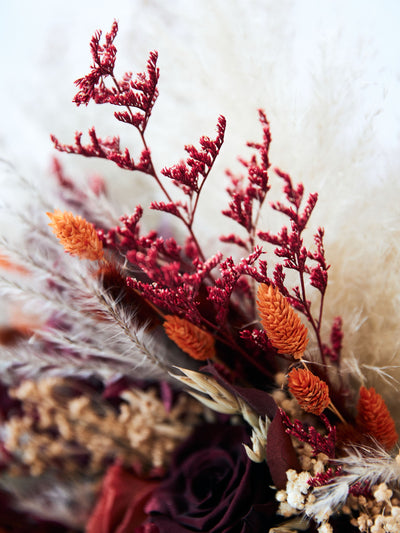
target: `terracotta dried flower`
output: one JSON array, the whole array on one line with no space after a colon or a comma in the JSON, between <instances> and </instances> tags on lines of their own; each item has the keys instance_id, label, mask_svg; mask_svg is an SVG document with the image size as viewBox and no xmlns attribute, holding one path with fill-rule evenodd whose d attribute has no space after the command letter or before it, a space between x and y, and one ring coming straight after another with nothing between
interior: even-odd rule
<instances>
[{"instance_id":1,"label":"terracotta dried flower","mask_svg":"<svg viewBox=\"0 0 400 533\"><path fill-rule=\"evenodd\" d=\"M357 425L362 432L370 435L380 443L384 447L389 450L395 445L398 440L398 435L396 431L394 422L381 395L377 393L373 387L369 389L362 386L360 390L357 408L358 411L356 421Z\"/></svg>"},{"instance_id":2,"label":"terracotta dried flower","mask_svg":"<svg viewBox=\"0 0 400 533\"><path fill-rule=\"evenodd\" d=\"M204 360L213 358L215 355L215 347L214 339L211 334L196 326L187 320L172 315L168 315L165 317L164 328L169 338L173 341L185 352L193 358L199 360Z\"/></svg>"},{"instance_id":3,"label":"terracotta dried flower","mask_svg":"<svg viewBox=\"0 0 400 533\"><path fill-rule=\"evenodd\" d=\"M277 349L278 353L290 355L297 359L301 359L303 355L308 342L307 333L307 329L287 300L280 292L278 288L271 285L261 284L258 289L257 298L258 309L262 325L272 345Z\"/></svg>"},{"instance_id":4,"label":"terracotta dried flower","mask_svg":"<svg viewBox=\"0 0 400 533\"><path fill-rule=\"evenodd\" d=\"M296 399L303 410L319 416L330 404L329 389L327 384L307 369L299 368L301 369L294 369L289 373L288 380L288 386L290 391Z\"/></svg>"},{"instance_id":5,"label":"terracotta dried flower","mask_svg":"<svg viewBox=\"0 0 400 533\"><path fill-rule=\"evenodd\" d=\"M102 259L104 255L102 243L97 234L94 226L83 218L70 212L62 212L59 210L55 210L54 213L46 213L52 222L48 225L53 228L53 233L57 236L64 248L69 254L77 256L81 259L96 260Z\"/></svg>"}]
</instances>

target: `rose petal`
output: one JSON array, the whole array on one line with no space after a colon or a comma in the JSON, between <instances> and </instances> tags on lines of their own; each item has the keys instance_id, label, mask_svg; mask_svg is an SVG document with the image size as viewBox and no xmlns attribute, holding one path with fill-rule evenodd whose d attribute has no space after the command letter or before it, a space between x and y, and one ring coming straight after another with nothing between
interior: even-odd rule
<instances>
[{"instance_id":1,"label":"rose petal","mask_svg":"<svg viewBox=\"0 0 400 533\"><path fill-rule=\"evenodd\" d=\"M243 426L226 426L220 425L205 425L197 429L177 451L173 459L169 476L154 492L144 510L151 515L149 520L157 526L161 533L180 533L198 531L211 533L258 532L260 529L250 529L244 524L251 523L263 524L258 511L252 510L255 504L265 504L273 499L273 494L269 486L271 480L266 463L257 464L250 461L243 447L243 442L249 443L249 438Z\"/></svg>"},{"instance_id":2,"label":"rose petal","mask_svg":"<svg viewBox=\"0 0 400 533\"><path fill-rule=\"evenodd\" d=\"M300 472L300 467L296 453L294 449L289 435L286 433L280 412L278 410L268 429L267 435L266 456L268 465L274 485L279 489L285 489L287 480L286 473L287 469L294 469Z\"/></svg>"},{"instance_id":3,"label":"rose petal","mask_svg":"<svg viewBox=\"0 0 400 533\"><path fill-rule=\"evenodd\" d=\"M87 525L86 533L134 533L135 529L143 523L147 516L144 510L145 505L153 490L159 485L159 481L141 479L126 470L119 465L113 465L109 469L104 479L101 495Z\"/></svg>"}]
</instances>

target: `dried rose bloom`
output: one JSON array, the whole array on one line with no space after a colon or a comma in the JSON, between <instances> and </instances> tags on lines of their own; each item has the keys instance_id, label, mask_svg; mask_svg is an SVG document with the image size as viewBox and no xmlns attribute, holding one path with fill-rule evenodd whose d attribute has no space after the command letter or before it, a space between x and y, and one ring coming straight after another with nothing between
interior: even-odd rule
<instances>
[{"instance_id":1,"label":"dried rose bloom","mask_svg":"<svg viewBox=\"0 0 400 533\"><path fill-rule=\"evenodd\" d=\"M329 389L327 384L307 369L300 368L302 369L294 369L289 373L288 380L288 386L290 391L296 399L303 410L319 416L328 406L330 404Z\"/></svg>"},{"instance_id":2,"label":"dried rose bloom","mask_svg":"<svg viewBox=\"0 0 400 533\"><path fill-rule=\"evenodd\" d=\"M398 435L396 431L394 422L381 395L377 393L372 386L369 390L363 386L360 389L359 398L357 408L358 412L356 420L357 425L363 433L367 433L379 442L383 446L389 450L395 445L398 440Z\"/></svg>"},{"instance_id":3,"label":"dried rose bloom","mask_svg":"<svg viewBox=\"0 0 400 533\"><path fill-rule=\"evenodd\" d=\"M215 355L215 345L213 336L209 333L196 326L187 320L171 315L167 315L164 324L164 328L169 338L177 344L179 348L180 348L194 359L201 360L212 359Z\"/></svg>"},{"instance_id":4,"label":"dried rose bloom","mask_svg":"<svg viewBox=\"0 0 400 533\"><path fill-rule=\"evenodd\" d=\"M307 333L307 329L304 325L287 300L280 292L278 288L271 285L261 284L258 289L257 298L258 310L260 315L261 323L272 345L277 349L278 353L290 355L297 359L301 359L303 355L308 342Z\"/></svg>"},{"instance_id":5,"label":"dried rose bloom","mask_svg":"<svg viewBox=\"0 0 400 533\"><path fill-rule=\"evenodd\" d=\"M52 222L48 225L53 228L53 233L57 236L64 248L69 254L77 256L81 259L96 260L102 259L104 255L102 242L99 238L93 225L78 215L75 215L70 212L62 212L58 209L51 213L46 213Z\"/></svg>"}]
</instances>

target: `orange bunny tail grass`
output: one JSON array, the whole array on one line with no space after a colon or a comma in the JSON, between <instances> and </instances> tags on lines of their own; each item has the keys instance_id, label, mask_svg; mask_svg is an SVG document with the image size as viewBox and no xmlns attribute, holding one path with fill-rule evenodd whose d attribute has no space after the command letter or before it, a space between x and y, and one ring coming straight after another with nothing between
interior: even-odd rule
<instances>
[{"instance_id":1,"label":"orange bunny tail grass","mask_svg":"<svg viewBox=\"0 0 400 533\"><path fill-rule=\"evenodd\" d=\"M396 431L394 422L381 395L377 393L373 387L366 389L363 385L360 389L357 411L356 423L359 429L364 433L368 433L386 449L391 450L398 440L398 435Z\"/></svg>"},{"instance_id":2,"label":"orange bunny tail grass","mask_svg":"<svg viewBox=\"0 0 400 533\"><path fill-rule=\"evenodd\" d=\"M23 275L29 274L29 270L28 270L24 267L15 263L10 259L2 252L0 252L0 269L11 271L20 274L25 274Z\"/></svg>"},{"instance_id":3,"label":"orange bunny tail grass","mask_svg":"<svg viewBox=\"0 0 400 533\"><path fill-rule=\"evenodd\" d=\"M296 399L303 410L319 416L330 404L329 389L327 384L307 369L300 369L294 369L289 373L288 380L288 386L290 391Z\"/></svg>"},{"instance_id":4,"label":"orange bunny tail grass","mask_svg":"<svg viewBox=\"0 0 400 533\"><path fill-rule=\"evenodd\" d=\"M201 360L211 359L215 357L215 347L214 339L211 334L203 330L186 320L172 315L166 315L164 325L165 332L172 341L180 348L194 359Z\"/></svg>"},{"instance_id":5,"label":"orange bunny tail grass","mask_svg":"<svg viewBox=\"0 0 400 533\"><path fill-rule=\"evenodd\" d=\"M104 255L102 242L99 238L93 225L78 215L75 215L70 212L62 212L59 210L55 210L54 213L46 213L52 222L49 225L63 246L66 252L72 255L77 256L81 259L87 259L93 261L102 259Z\"/></svg>"},{"instance_id":6,"label":"orange bunny tail grass","mask_svg":"<svg viewBox=\"0 0 400 533\"><path fill-rule=\"evenodd\" d=\"M257 298L258 309L262 325L267 334L268 338L273 346L281 354L291 355L296 359L301 359L303 355L308 342L307 335L308 331L285 297L281 294L278 288L265 284L261 284L258 289Z\"/></svg>"}]
</instances>

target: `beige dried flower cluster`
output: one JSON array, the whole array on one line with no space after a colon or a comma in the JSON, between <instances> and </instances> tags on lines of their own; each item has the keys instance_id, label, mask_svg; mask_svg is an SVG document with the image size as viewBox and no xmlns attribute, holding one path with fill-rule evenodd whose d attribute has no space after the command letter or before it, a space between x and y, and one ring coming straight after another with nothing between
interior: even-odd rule
<instances>
[{"instance_id":1,"label":"beige dried flower cluster","mask_svg":"<svg viewBox=\"0 0 400 533\"><path fill-rule=\"evenodd\" d=\"M316 514L315 509L316 498L315 491L308 483L309 479L319 473L325 472L329 459L323 453L313 458L311 446L302 444L296 448L303 471L299 472L292 470L287 471L287 482L286 489L277 491L276 498L279 503L278 514L288 518L299 516L299 513L304 513L304 517L311 516L319 523L318 533L329 533L333 531L329 521L331 515L336 511L348 516L352 525L359 529L360 533L400 533L400 499L399 492L395 490L385 482L377 483L371 487L372 498L368 498L362 495L356 496L352 494L348 494L346 499L339 509L329 505L319 509L319 513ZM400 451L394 462L400 464Z\"/></svg>"},{"instance_id":2,"label":"beige dried flower cluster","mask_svg":"<svg viewBox=\"0 0 400 533\"><path fill-rule=\"evenodd\" d=\"M321 453L317 457L313 457L312 450L310 446L306 444L297 450L300 458L303 471L298 473L294 470L289 470L286 472L287 480L286 490L281 490L276 493L276 498L280 503L278 510L278 514L288 517L297 515L299 512L307 512L307 507L313 502L315 498L312 493L312 488L308 483L311 478L316 475L325 472L325 466L328 462L328 457ZM318 521L324 523L329 519L329 515L316 517Z\"/></svg>"},{"instance_id":3,"label":"beige dried flower cluster","mask_svg":"<svg viewBox=\"0 0 400 533\"><path fill-rule=\"evenodd\" d=\"M93 394L77 393L77 388L66 379L52 377L43 379L36 382L28 380L13 391L13 396L22 401L23 415L11 417L6 426L7 437L5 444L7 450L19 459L21 467L28 467L32 475L39 476L51 466L62 465L63 472L79 472L83 466L78 457L82 458L82 452L89 455L88 463L85 467L85 474L95 474L103 469L106 460L117 458L126 464L140 463L145 470L167 465L171 454L178 444L187 437L198 422L204 408L187 395L180 395L170 411L166 411L162 401L158 398L155 390L144 391L136 389L125 390L120 396L123 401L116 410L100 397L95 398ZM18 467L14 473L18 474Z\"/></svg>"},{"instance_id":4,"label":"beige dried flower cluster","mask_svg":"<svg viewBox=\"0 0 400 533\"><path fill-rule=\"evenodd\" d=\"M374 499L367 499L363 496L356 497L350 496L347 507L343 511L349 515L353 511L362 510L356 519L354 518L350 521L353 526L358 527L361 533L398 533L400 530L400 501L398 497L394 496L393 491L384 482L372 487L372 492Z\"/></svg>"}]
</instances>

